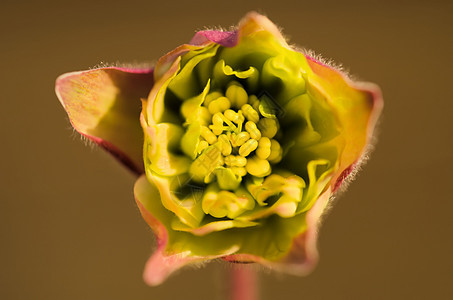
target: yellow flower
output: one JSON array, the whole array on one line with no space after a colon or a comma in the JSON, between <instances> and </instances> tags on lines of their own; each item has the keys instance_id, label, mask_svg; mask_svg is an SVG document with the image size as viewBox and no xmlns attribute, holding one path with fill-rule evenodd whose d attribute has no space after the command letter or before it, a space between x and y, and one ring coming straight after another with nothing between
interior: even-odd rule
<instances>
[{"instance_id":1,"label":"yellow flower","mask_svg":"<svg viewBox=\"0 0 453 300\"><path fill-rule=\"evenodd\" d=\"M317 261L316 239L318 221L329 200L361 160L369 144L377 120L382 109L382 101L378 87L369 83L353 82L343 73L289 46L275 25L265 17L256 13L249 13L234 32L199 31L189 44L180 46L160 59L153 69L138 70L106 68L63 75L57 80L57 93L75 128L82 134L100 144L118 157L141 176L135 186L136 201L144 218L155 232L159 247L148 262L145 271L145 280L152 285L160 284L171 272L184 265L216 258L237 262L258 262L271 268L294 274L304 274L310 271ZM139 118L139 98L143 102Z\"/></svg>"}]
</instances>

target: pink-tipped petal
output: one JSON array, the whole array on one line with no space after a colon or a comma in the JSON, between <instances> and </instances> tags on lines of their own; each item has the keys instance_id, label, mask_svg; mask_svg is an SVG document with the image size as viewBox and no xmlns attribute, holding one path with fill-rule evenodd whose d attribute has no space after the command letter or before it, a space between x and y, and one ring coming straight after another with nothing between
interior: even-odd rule
<instances>
[{"instance_id":1,"label":"pink-tipped petal","mask_svg":"<svg viewBox=\"0 0 453 300\"><path fill-rule=\"evenodd\" d=\"M133 171L139 174L144 172L142 155L143 143L143 135L139 120L141 108L141 98L146 98L153 85L153 69L134 69L109 67L85 71L63 74L56 80L56 93L61 103L65 109L74 128L81 134L107 150Z\"/></svg>"},{"instance_id":2,"label":"pink-tipped petal","mask_svg":"<svg viewBox=\"0 0 453 300\"><path fill-rule=\"evenodd\" d=\"M345 113L340 114L344 128L347 143L340 160L340 164L339 171L333 181L333 192L335 192L341 187L344 182L348 182L349 175L355 173L356 168L360 166L363 161L363 157L372 145L376 125L383 108L383 100L381 91L379 87L373 83L352 81L348 75L305 54L308 63L312 71L320 78L329 85L335 88L340 94L335 97L331 97L333 106L336 101L342 101L342 99L349 99L348 108ZM363 129L364 132L357 130L357 128ZM341 107L340 103L337 107Z\"/></svg>"},{"instance_id":3,"label":"pink-tipped petal","mask_svg":"<svg viewBox=\"0 0 453 300\"><path fill-rule=\"evenodd\" d=\"M232 262L256 262L271 269L281 272L296 275L306 275L312 271L317 264L319 255L316 247L318 235L318 229L321 217L324 210L328 203L331 193L330 188L320 196L314 205L307 214L307 229L293 240L291 249L284 257L277 261L270 261L258 256L247 254L235 254L223 257L224 260Z\"/></svg>"},{"instance_id":4,"label":"pink-tipped petal","mask_svg":"<svg viewBox=\"0 0 453 300\"><path fill-rule=\"evenodd\" d=\"M225 47L234 47L237 43L237 32L222 31L212 30L207 30L203 31L200 31L196 33L190 42L191 45L202 45L210 41L218 44Z\"/></svg>"},{"instance_id":5,"label":"pink-tipped petal","mask_svg":"<svg viewBox=\"0 0 453 300\"><path fill-rule=\"evenodd\" d=\"M154 200L158 201L160 196L159 192L156 186L148 181L145 175L142 175L137 181L134 188L135 199L143 218L152 229L155 234L157 242L157 248L148 260L146 264L143 276L144 280L148 285L153 286L159 285L167 279L172 273L189 264L198 263L207 261L231 254L237 251L239 247L235 245L223 252L217 255L205 256L194 255L189 251L174 253L168 253L166 250L169 238L167 230L161 222L146 209L145 205L140 201L150 201Z\"/></svg>"},{"instance_id":6,"label":"pink-tipped petal","mask_svg":"<svg viewBox=\"0 0 453 300\"><path fill-rule=\"evenodd\" d=\"M256 12L249 12L240 22L238 28L238 39L240 40L242 36L250 35L256 32L262 31L266 31L272 34L276 40L278 40L282 46L290 48L287 43L286 40L277 26L265 16L260 14Z\"/></svg>"},{"instance_id":7,"label":"pink-tipped petal","mask_svg":"<svg viewBox=\"0 0 453 300\"><path fill-rule=\"evenodd\" d=\"M289 47L287 44L285 39L276 25L270 21L267 17L255 12L250 12L242 19L235 31L207 30L197 32L189 43L192 45L203 45L209 42L213 42L225 47L234 47L239 41L242 36L249 35L255 32L261 31L263 30L272 33L276 39L280 41L282 45Z\"/></svg>"}]
</instances>

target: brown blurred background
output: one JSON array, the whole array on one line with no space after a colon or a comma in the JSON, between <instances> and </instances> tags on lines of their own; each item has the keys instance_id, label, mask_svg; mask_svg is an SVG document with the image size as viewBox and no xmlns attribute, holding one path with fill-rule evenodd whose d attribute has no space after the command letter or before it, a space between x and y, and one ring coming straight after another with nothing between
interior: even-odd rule
<instances>
[{"instance_id":1,"label":"brown blurred background","mask_svg":"<svg viewBox=\"0 0 453 300\"><path fill-rule=\"evenodd\" d=\"M362 79L378 83L383 89L385 106L378 143L370 161L324 220L319 241L321 260L316 270L308 277L282 276L267 272L261 274L262 299L451 299L453 292L452 192L453 142L452 56L453 12L451 1L249 1L124 1L3 1L0 5L1 110L0 229L0 299L224 299L227 266L218 262L201 269L185 269L157 288L146 287L141 278L144 264L153 246L153 235L140 216L133 199L134 176L103 152L86 146L72 130L65 113L54 93L54 79L61 73L89 68L102 62L151 62L180 44L189 41L195 30L210 27L235 25L246 12L254 10L264 13L281 26L294 44L310 48L326 57L342 63Z\"/></svg>"}]
</instances>

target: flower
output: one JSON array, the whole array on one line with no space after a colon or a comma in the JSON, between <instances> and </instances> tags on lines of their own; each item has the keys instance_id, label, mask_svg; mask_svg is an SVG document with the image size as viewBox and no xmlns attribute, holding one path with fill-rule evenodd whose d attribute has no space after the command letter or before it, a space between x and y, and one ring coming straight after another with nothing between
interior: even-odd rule
<instances>
[{"instance_id":1,"label":"flower","mask_svg":"<svg viewBox=\"0 0 453 300\"><path fill-rule=\"evenodd\" d=\"M175 270L185 265L217 258L235 262L256 262L275 269L294 274L306 274L315 266L318 256L316 248L317 228L321 215L332 197L360 163L369 144L382 107L379 88L375 84L351 81L346 74L288 45L276 26L264 16L252 12L245 16L235 31L229 32L205 30L196 33L190 44L182 45L159 59L154 68L140 69L110 67L65 74L57 79L56 92L76 130L107 150L140 176L134 189L137 204L143 217L154 231L157 239L157 249L146 264L144 278L149 285L159 285Z\"/></svg>"}]
</instances>

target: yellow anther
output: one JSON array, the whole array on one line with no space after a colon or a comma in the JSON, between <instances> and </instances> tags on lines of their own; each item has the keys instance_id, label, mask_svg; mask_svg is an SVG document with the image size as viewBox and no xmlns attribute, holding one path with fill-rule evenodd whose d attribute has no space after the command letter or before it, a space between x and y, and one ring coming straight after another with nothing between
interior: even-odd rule
<instances>
[{"instance_id":1,"label":"yellow anther","mask_svg":"<svg viewBox=\"0 0 453 300\"><path fill-rule=\"evenodd\" d=\"M226 91L225 96L231 101L232 105L238 108L242 107L242 105L246 104L248 100L248 95L247 93L241 85L237 83L234 83L229 86Z\"/></svg>"},{"instance_id":2,"label":"yellow anther","mask_svg":"<svg viewBox=\"0 0 453 300\"><path fill-rule=\"evenodd\" d=\"M258 140L261 138L261 134L260 130L259 130L254 122L250 121L249 121L245 124L245 128L248 133L249 133L251 138L257 140Z\"/></svg>"},{"instance_id":3,"label":"yellow anther","mask_svg":"<svg viewBox=\"0 0 453 300\"><path fill-rule=\"evenodd\" d=\"M225 111L224 114L225 117L237 124L239 123L239 114L234 111L230 109L229 109Z\"/></svg>"},{"instance_id":4,"label":"yellow anther","mask_svg":"<svg viewBox=\"0 0 453 300\"><path fill-rule=\"evenodd\" d=\"M241 176L242 177L246 175L247 173L246 169L243 167L231 167L231 169L235 175Z\"/></svg>"},{"instance_id":5,"label":"yellow anther","mask_svg":"<svg viewBox=\"0 0 453 300\"><path fill-rule=\"evenodd\" d=\"M223 114L221 113L217 114L222 118L223 122L227 124L228 128L227 126L226 130L234 131L238 130L237 129L236 125Z\"/></svg>"},{"instance_id":6,"label":"yellow anther","mask_svg":"<svg viewBox=\"0 0 453 300\"><path fill-rule=\"evenodd\" d=\"M218 164L219 166L223 166L225 164L225 160L223 156L220 156L218 160Z\"/></svg>"},{"instance_id":7,"label":"yellow anther","mask_svg":"<svg viewBox=\"0 0 453 300\"><path fill-rule=\"evenodd\" d=\"M224 97L220 97L210 102L208 106L208 109L211 114L214 114L218 112L223 112L228 109L230 108L231 104L228 98Z\"/></svg>"},{"instance_id":8,"label":"yellow anther","mask_svg":"<svg viewBox=\"0 0 453 300\"><path fill-rule=\"evenodd\" d=\"M277 163L281 161L282 157L282 149L277 140L271 139L271 152L268 158L268 160L272 163Z\"/></svg>"},{"instance_id":9,"label":"yellow anther","mask_svg":"<svg viewBox=\"0 0 453 300\"><path fill-rule=\"evenodd\" d=\"M246 166L247 162L247 160L245 157L239 156L229 155L224 158L224 161L227 166L234 167L242 167Z\"/></svg>"},{"instance_id":10,"label":"yellow anther","mask_svg":"<svg viewBox=\"0 0 453 300\"><path fill-rule=\"evenodd\" d=\"M245 121L245 118L242 111L240 109L238 112L238 120L241 124L242 123Z\"/></svg>"},{"instance_id":11,"label":"yellow anther","mask_svg":"<svg viewBox=\"0 0 453 300\"><path fill-rule=\"evenodd\" d=\"M211 114L206 107L202 106L199 109L200 123L207 126L211 121Z\"/></svg>"},{"instance_id":12,"label":"yellow anther","mask_svg":"<svg viewBox=\"0 0 453 300\"><path fill-rule=\"evenodd\" d=\"M219 92L215 91L215 92L210 93L207 95L206 96L203 104L207 107L208 107L209 103L216 99L217 99L223 96L223 94Z\"/></svg>"},{"instance_id":13,"label":"yellow anther","mask_svg":"<svg viewBox=\"0 0 453 300\"><path fill-rule=\"evenodd\" d=\"M197 153L199 154L209 146L209 143L208 142L203 140L204 141L200 141L197 147Z\"/></svg>"},{"instance_id":14,"label":"yellow anther","mask_svg":"<svg viewBox=\"0 0 453 300\"><path fill-rule=\"evenodd\" d=\"M266 118L261 118L258 123L258 127L261 132L262 136L270 138L273 138L277 133L279 129L279 125L277 120L276 119Z\"/></svg>"},{"instance_id":15,"label":"yellow anther","mask_svg":"<svg viewBox=\"0 0 453 300\"><path fill-rule=\"evenodd\" d=\"M225 134L221 134L218 138L218 139L221 143L221 151L222 155L226 156L230 155L232 151L232 147L228 138Z\"/></svg>"},{"instance_id":16,"label":"yellow anther","mask_svg":"<svg viewBox=\"0 0 453 300\"><path fill-rule=\"evenodd\" d=\"M259 115L257 111L249 104L246 104L241 107L241 111L242 111L244 116L250 121L254 123L257 123L259 120Z\"/></svg>"},{"instance_id":17,"label":"yellow anther","mask_svg":"<svg viewBox=\"0 0 453 300\"><path fill-rule=\"evenodd\" d=\"M259 106L260 102L258 98L254 95L250 95L248 99L248 103L257 111L259 110Z\"/></svg>"},{"instance_id":18,"label":"yellow anther","mask_svg":"<svg viewBox=\"0 0 453 300\"><path fill-rule=\"evenodd\" d=\"M219 112L219 113L214 114L212 118L212 121L213 125L218 126L223 126L223 122L222 113Z\"/></svg>"},{"instance_id":19,"label":"yellow anther","mask_svg":"<svg viewBox=\"0 0 453 300\"><path fill-rule=\"evenodd\" d=\"M216 135L220 135L223 131L223 121L222 114L219 112L212 116L212 124L214 124L208 127L213 131L213 133Z\"/></svg>"},{"instance_id":20,"label":"yellow anther","mask_svg":"<svg viewBox=\"0 0 453 300\"><path fill-rule=\"evenodd\" d=\"M259 140L258 147L256 150L256 155L261 159L266 159L270 156L271 152L271 142L269 138L267 137L263 137Z\"/></svg>"},{"instance_id":21,"label":"yellow anther","mask_svg":"<svg viewBox=\"0 0 453 300\"><path fill-rule=\"evenodd\" d=\"M213 144L217 141L217 137L216 136L209 128L205 126L201 126L201 135L208 143L212 145Z\"/></svg>"},{"instance_id":22,"label":"yellow anther","mask_svg":"<svg viewBox=\"0 0 453 300\"><path fill-rule=\"evenodd\" d=\"M231 142L233 146L237 147L242 145L250 139L250 135L249 133L244 131L245 132L241 132L238 134L232 133L230 137Z\"/></svg>"},{"instance_id":23,"label":"yellow anther","mask_svg":"<svg viewBox=\"0 0 453 300\"><path fill-rule=\"evenodd\" d=\"M212 182L215 178L215 174L212 172L207 175L205 177L203 181L207 184Z\"/></svg>"},{"instance_id":24,"label":"yellow anther","mask_svg":"<svg viewBox=\"0 0 453 300\"><path fill-rule=\"evenodd\" d=\"M249 139L247 142L242 145L239 149L239 155L246 157L253 151L257 149L258 145L258 141L254 139Z\"/></svg>"},{"instance_id":25,"label":"yellow anther","mask_svg":"<svg viewBox=\"0 0 453 300\"><path fill-rule=\"evenodd\" d=\"M239 134L242 130L243 124L245 120L245 118L241 110L239 110L238 113L238 126L237 131Z\"/></svg>"},{"instance_id":26,"label":"yellow anther","mask_svg":"<svg viewBox=\"0 0 453 300\"><path fill-rule=\"evenodd\" d=\"M259 177L263 177L269 175L271 172L271 167L268 161L266 160L261 159L255 156L247 160L247 163L246 168L247 172L254 176Z\"/></svg>"}]
</instances>

